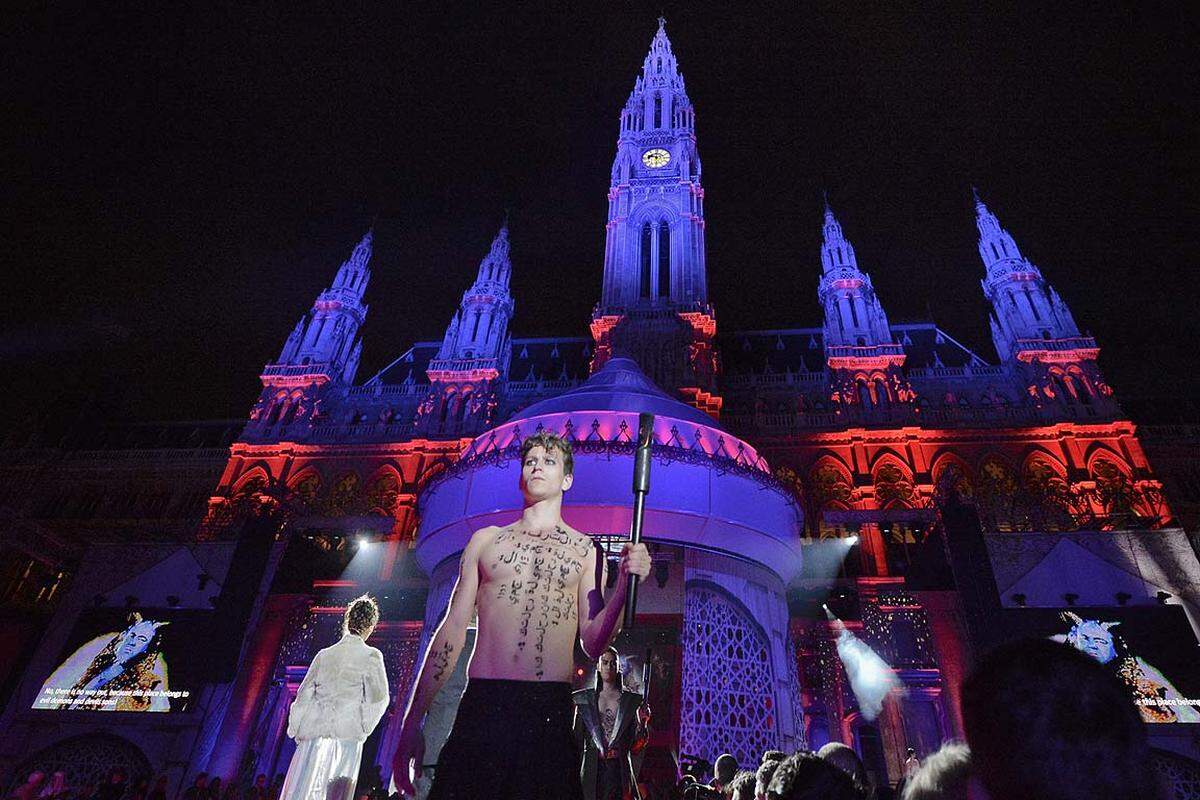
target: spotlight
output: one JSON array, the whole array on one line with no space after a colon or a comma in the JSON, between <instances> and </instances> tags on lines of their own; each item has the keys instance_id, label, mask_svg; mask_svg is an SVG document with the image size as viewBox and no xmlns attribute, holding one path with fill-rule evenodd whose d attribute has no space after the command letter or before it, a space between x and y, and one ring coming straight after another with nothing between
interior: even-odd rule
<instances>
[{"instance_id":1,"label":"spotlight","mask_svg":"<svg viewBox=\"0 0 1200 800\"><path fill-rule=\"evenodd\" d=\"M1125 606L1131 598L1131 594L1122 591L1115 594L1115 598L1119 606Z\"/></svg>"},{"instance_id":2,"label":"spotlight","mask_svg":"<svg viewBox=\"0 0 1200 800\"><path fill-rule=\"evenodd\" d=\"M1025 607L1027 598L1025 594L1021 593L1016 593L1011 596L1011 599L1020 607Z\"/></svg>"},{"instance_id":3,"label":"spotlight","mask_svg":"<svg viewBox=\"0 0 1200 800\"><path fill-rule=\"evenodd\" d=\"M859 536L856 534L854 534L848 537L847 536L847 541L850 546L856 545L859 541Z\"/></svg>"},{"instance_id":4,"label":"spotlight","mask_svg":"<svg viewBox=\"0 0 1200 800\"><path fill-rule=\"evenodd\" d=\"M1078 593L1069 592L1063 594L1063 598L1069 607L1074 607L1079 597Z\"/></svg>"},{"instance_id":5,"label":"spotlight","mask_svg":"<svg viewBox=\"0 0 1200 800\"><path fill-rule=\"evenodd\" d=\"M1171 593L1164 591L1159 590L1156 594L1157 601L1161 605L1166 605L1168 600L1172 597Z\"/></svg>"},{"instance_id":6,"label":"spotlight","mask_svg":"<svg viewBox=\"0 0 1200 800\"><path fill-rule=\"evenodd\" d=\"M364 534L358 534L356 541L358 546L361 547L368 545L370 542L368 535Z\"/></svg>"}]
</instances>

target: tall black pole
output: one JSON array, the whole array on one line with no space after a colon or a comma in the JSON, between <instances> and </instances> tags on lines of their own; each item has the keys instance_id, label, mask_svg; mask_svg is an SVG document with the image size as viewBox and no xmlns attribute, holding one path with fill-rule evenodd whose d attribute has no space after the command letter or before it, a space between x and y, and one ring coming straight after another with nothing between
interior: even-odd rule
<instances>
[{"instance_id":1,"label":"tall black pole","mask_svg":"<svg viewBox=\"0 0 1200 800\"><path fill-rule=\"evenodd\" d=\"M635 545L641 542L645 498L649 491L650 465L654 415L649 413L641 413L639 417L638 443L635 456L633 480L634 506L630 538L630 542ZM636 611L638 580L636 575L629 575L624 611L624 629L632 628Z\"/></svg>"}]
</instances>

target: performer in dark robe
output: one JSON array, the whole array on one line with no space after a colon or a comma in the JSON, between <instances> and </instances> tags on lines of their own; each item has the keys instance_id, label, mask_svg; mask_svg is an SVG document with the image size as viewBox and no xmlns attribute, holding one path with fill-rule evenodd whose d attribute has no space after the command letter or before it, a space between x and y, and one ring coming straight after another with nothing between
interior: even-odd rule
<instances>
[{"instance_id":1,"label":"performer in dark robe","mask_svg":"<svg viewBox=\"0 0 1200 800\"><path fill-rule=\"evenodd\" d=\"M633 757L644 749L649 738L650 711L640 694L622 689L618 666L618 652L610 646L601 655L597 662L595 687L574 692L575 730L583 751L580 774L585 800L640 800Z\"/></svg>"}]
</instances>

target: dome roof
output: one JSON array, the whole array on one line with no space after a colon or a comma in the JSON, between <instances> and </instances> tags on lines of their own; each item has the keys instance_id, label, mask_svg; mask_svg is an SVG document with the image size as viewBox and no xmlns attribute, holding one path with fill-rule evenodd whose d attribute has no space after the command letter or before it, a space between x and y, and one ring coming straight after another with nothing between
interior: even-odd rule
<instances>
[{"instance_id":1,"label":"dome roof","mask_svg":"<svg viewBox=\"0 0 1200 800\"><path fill-rule=\"evenodd\" d=\"M720 428L719 423L702 411L670 397L655 385L641 370L634 360L623 357L615 357L607 361L604 366L581 385L560 395L538 402L517 413L510 421L558 413L607 410L642 413L647 412L659 417L676 419L711 428Z\"/></svg>"}]
</instances>

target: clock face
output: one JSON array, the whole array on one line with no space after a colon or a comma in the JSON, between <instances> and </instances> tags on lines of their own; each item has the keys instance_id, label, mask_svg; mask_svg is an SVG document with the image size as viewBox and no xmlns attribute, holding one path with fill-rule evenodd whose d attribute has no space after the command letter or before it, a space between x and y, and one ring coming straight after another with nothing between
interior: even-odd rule
<instances>
[{"instance_id":1,"label":"clock face","mask_svg":"<svg viewBox=\"0 0 1200 800\"><path fill-rule=\"evenodd\" d=\"M669 163L671 157L668 151L660 148L656 148L645 151L642 157L643 162L647 167L654 168L660 168Z\"/></svg>"}]
</instances>

